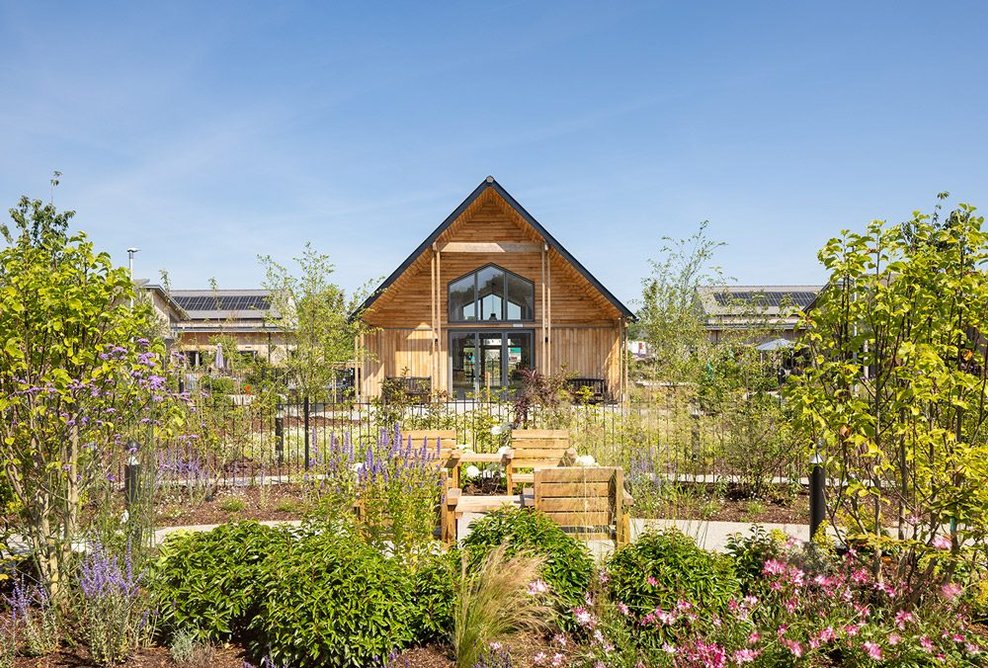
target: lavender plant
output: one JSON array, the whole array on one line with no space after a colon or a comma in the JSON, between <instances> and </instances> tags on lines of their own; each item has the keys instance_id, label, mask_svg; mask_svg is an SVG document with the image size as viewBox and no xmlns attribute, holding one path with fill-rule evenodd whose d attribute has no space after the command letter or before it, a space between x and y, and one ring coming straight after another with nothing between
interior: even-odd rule
<instances>
[{"instance_id":1,"label":"lavender plant","mask_svg":"<svg viewBox=\"0 0 988 668\"><path fill-rule=\"evenodd\" d=\"M362 527L369 542L380 548L391 547L394 554L413 554L417 546L432 539L436 523L435 509L439 501L442 480L440 475L439 442L432 446L426 442L415 444L403 437L399 427L392 431L381 429L377 443L366 450L357 478L357 482L363 521Z\"/></svg>"},{"instance_id":2,"label":"lavender plant","mask_svg":"<svg viewBox=\"0 0 988 668\"><path fill-rule=\"evenodd\" d=\"M109 552L97 543L83 558L80 568L78 578L80 596L79 605L84 636L94 660L104 666L122 662L136 647L150 639L153 631L152 616L149 611L141 584L144 578L143 572L135 572L131 551L127 550L122 561Z\"/></svg>"},{"instance_id":3,"label":"lavender plant","mask_svg":"<svg viewBox=\"0 0 988 668\"><path fill-rule=\"evenodd\" d=\"M12 614L5 626L4 635L9 635L12 640L11 651L16 652L19 645L23 645L25 652L32 656L44 656L51 653L57 648L60 628L58 612L44 588L38 585L26 583L23 578L18 578L13 581L11 593L3 597Z\"/></svg>"}]
</instances>

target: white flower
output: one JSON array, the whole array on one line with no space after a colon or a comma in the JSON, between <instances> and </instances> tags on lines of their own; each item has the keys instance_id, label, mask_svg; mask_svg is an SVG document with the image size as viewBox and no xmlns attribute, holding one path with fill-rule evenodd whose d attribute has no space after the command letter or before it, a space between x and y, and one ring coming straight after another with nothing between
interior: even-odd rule
<instances>
[{"instance_id":1,"label":"white flower","mask_svg":"<svg viewBox=\"0 0 988 668\"><path fill-rule=\"evenodd\" d=\"M503 426L499 424L491 427L491 434L496 436L501 434L503 430Z\"/></svg>"},{"instance_id":2,"label":"white flower","mask_svg":"<svg viewBox=\"0 0 988 668\"><path fill-rule=\"evenodd\" d=\"M359 473L363 470L364 466L363 462L359 462L355 464L354 463L353 470L355 473Z\"/></svg>"},{"instance_id":3,"label":"white flower","mask_svg":"<svg viewBox=\"0 0 988 668\"><path fill-rule=\"evenodd\" d=\"M596 461L593 456L589 455L582 455L577 457L575 461L576 465L584 467L591 467L596 466Z\"/></svg>"},{"instance_id":4,"label":"white flower","mask_svg":"<svg viewBox=\"0 0 988 668\"><path fill-rule=\"evenodd\" d=\"M502 456L503 456L508 452L511 450L510 446L505 445L500 447L497 451L497 455Z\"/></svg>"},{"instance_id":5,"label":"white flower","mask_svg":"<svg viewBox=\"0 0 988 668\"><path fill-rule=\"evenodd\" d=\"M469 465L466 470L466 478L475 478L480 475L480 471L478 467L473 465Z\"/></svg>"}]
</instances>

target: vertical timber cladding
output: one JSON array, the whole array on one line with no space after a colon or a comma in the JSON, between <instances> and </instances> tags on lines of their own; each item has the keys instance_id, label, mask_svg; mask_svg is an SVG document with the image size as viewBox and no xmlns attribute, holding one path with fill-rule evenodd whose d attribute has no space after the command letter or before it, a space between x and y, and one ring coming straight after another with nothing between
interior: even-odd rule
<instances>
[{"instance_id":1,"label":"vertical timber cladding","mask_svg":"<svg viewBox=\"0 0 988 668\"><path fill-rule=\"evenodd\" d=\"M545 372L605 379L612 395L620 394L622 381L621 342L624 318L631 313L604 295L492 187L481 191L447 226L404 265L404 270L390 279L385 290L369 304L362 317L375 330L367 334L362 391L365 396L378 396L384 378L403 375L432 378L434 389L449 391L449 332L519 329L535 333L535 367ZM449 322L448 283L491 263L525 278L534 284L534 320L520 323L487 321Z\"/></svg>"}]
</instances>

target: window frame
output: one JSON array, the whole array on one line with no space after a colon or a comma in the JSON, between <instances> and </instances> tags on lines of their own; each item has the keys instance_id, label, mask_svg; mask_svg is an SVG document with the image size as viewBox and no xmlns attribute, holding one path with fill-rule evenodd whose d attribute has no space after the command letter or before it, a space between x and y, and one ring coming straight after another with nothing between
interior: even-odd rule
<instances>
[{"instance_id":1,"label":"window frame","mask_svg":"<svg viewBox=\"0 0 988 668\"><path fill-rule=\"evenodd\" d=\"M498 323L530 323L536 321L535 314L535 282L494 263L488 263L474 269L447 282L447 322L459 324L467 323L481 325L485 323L493 324ZM488 268L492 268L503 273L502 290L500 295L501 303L501 313L503 317L495 320L481 320L479 316L482 312L479 292L478 279L481 272ZM531 318L508 319L508 280L509 276L521 281L531 289ZM451 297L452 286L470 277L473 277L473 298L474 312L479 315L474 319L462 319L453 317L453 301Z\"/></svg>"}]
</instances>

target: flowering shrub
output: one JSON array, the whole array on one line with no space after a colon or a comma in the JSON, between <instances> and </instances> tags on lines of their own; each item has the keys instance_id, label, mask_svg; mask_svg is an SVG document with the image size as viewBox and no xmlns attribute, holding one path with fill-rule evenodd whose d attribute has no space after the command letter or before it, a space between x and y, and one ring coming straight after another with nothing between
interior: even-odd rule
<instances>
[{"instance_id":1,"label":"flowering shrub","mask_svg":"<svg viewBox=\"0 0 988 668\"><path fill-rule=\"evenodd\" d=\"M607 563L610 591L615 601L629 610L629 614L641 621L637 628L644 644L657 645L665 639L667 627L681 619L694 620L698 614L697 607L701 605L704 611L714 614L726 608L729 601L738 595L740 587L729 560L701 549L688 537L677 531L650 533L640 537L637 541L618 550Z\"/></svg>"},{"instance_id":2,"label":"flowering shrub","mask_svg":"<svg viewBox=\"0 0 988 668\"><path fill-rule=\"evenodd\" d=\"M78 580L81 597L79 602L83 632L92 657L98 663L106 665L122 662L140 642L150 640L152 627L144 593L140 587L144 574L134 572L131 551L126 552L123 564L97 543L83 558L79 572Z\"/></svg>"},{"instance_id":3,"label":"flowering shrub","mask_svg":"<svg viewBox=\"0 0 988 668\"><path fill-rule=\"evenodd\" d=\"M377 441L367 446L361 454L347 433L342 439L333 434L322 448L313 431L312 454L306 488L318 508L318 518L350 521L355 507L359 510L359 529L369 543L397 554L415 554L417 546L432 540L434 528L437 524L436 509L440 499L441 483L438 443L411 443L396 426L393 430L380 429Z\"/></svg>"},{"instance_id":4,"label":"flowering shrub","mask_svg":"<svg viewBox=\"0 0 988 668\"><path fill-rule=\"evenodd\" d=\"M894 665L980 665L984 656L984 641L970 629L969 615L961 602L961 587L949 581L915 607L909 586L873 577L853 553L844 557L826 556L818 548L802 549L790 544L762 562L759 576L752 578L747 595L735 594L721 607L682 601L646 612L631 607L617 598L588 599L588 605L576 615L584 650L580 666L661 666L723 668L728 666L833 665L851 666Z\"/></svg>"},{"instance_id":5,"label":"flowering shrub","mask_svg":"<svg viewBox=\"0 0 988 668\"><path fill-rule=\"evenodd\" d=\"M541 576L565 611L581 603L593 576L594 568L592 559L586 546L564 532L561 528L545 515L531 510L507 507L491 513L472 523L470 535L463 541L472 567L477 566L488 553L503 543L507 542L509 556L522 551L526 551L546 559L541 571Z\"/></svg>"}]
</instances>

